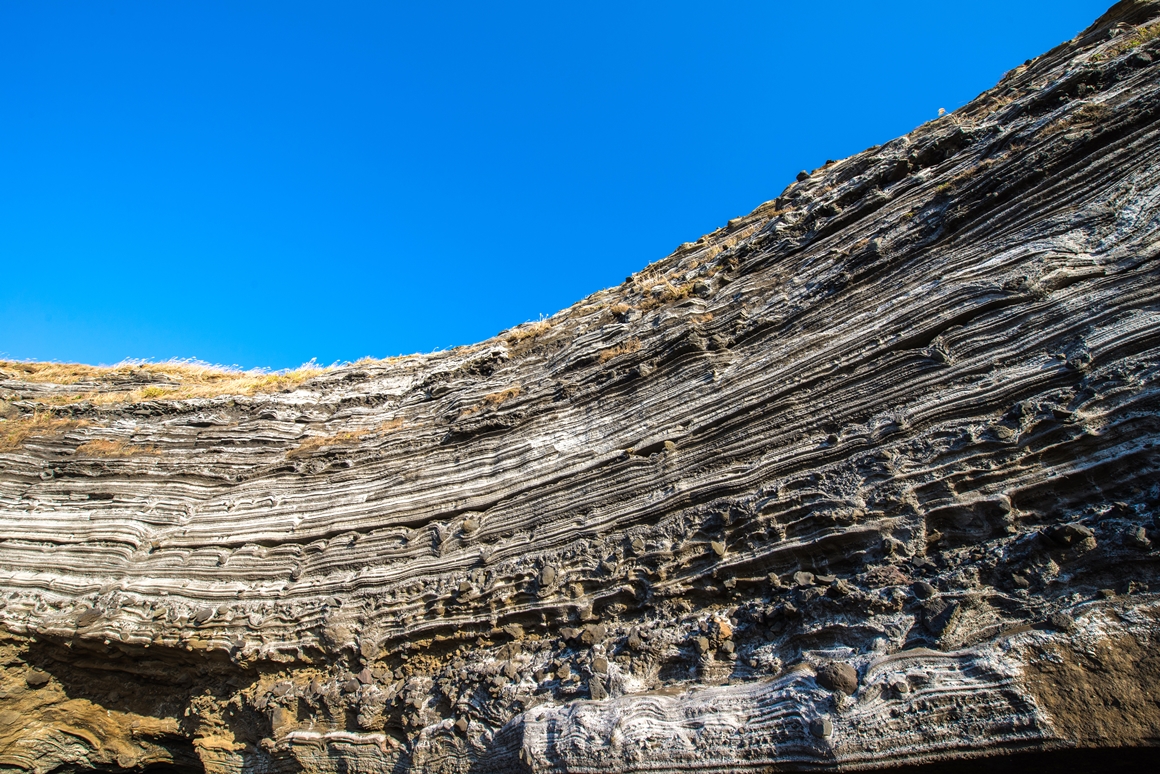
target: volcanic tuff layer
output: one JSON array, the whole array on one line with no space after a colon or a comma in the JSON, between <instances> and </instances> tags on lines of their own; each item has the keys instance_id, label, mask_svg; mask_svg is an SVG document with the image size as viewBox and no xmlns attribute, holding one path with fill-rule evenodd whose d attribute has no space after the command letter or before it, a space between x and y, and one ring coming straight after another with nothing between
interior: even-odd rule
<instances>
[{"instance_id":1,"label":"volcanic tuff layer","mask_svg":"<svg viewBox=\"0 0 1160 774\"><path fill-rule=\"evenodd\" d=\"M1160 2L1121 2L1081 36L1010 72L994 90L905 137L814 171L753 212L572 308L470 348L309 373L280 392L183 397L181 368L66 369L6 363L0 406L0 768L13 771L136 770L158 763L211 772L757 771L803 767L850 770L1072 747L1143 749L1160 743L1160 524L1160 163Z\"/></svg>"}]
</instances>

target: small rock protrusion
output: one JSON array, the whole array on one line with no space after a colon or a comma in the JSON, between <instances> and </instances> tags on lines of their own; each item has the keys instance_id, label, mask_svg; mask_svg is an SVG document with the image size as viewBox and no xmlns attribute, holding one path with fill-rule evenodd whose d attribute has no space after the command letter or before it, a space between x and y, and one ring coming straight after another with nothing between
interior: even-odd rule
<instances>
[{"instance_id":1,"label":"small rock protrusion","mask_svg":"<svg viewBox=\"0 0 1160 774\"><path fill-rule=\"evenodd\" d=\"M898 677L890 682L890 686L898 695L905 695L910 693L911 687L908 681L903 677Z\"/></svg>"},{"instance_id":2,"label":"small rock protrusion","mask_svg":"<svg viewBox=\"0 0 1160 774\"><path fill-rule=\"evenodd\" d=\"M1043 533L1048 540L1056 546L1064 548L1090 541L1094 542L1095 536L1093 531L1087 526L1077 523L1068 523L1070 524L1055 525L1046 529Z\"/></svg>"},{"instance_id":3,"label":"small rock protrusion","mask_svg":"<svg viewBox=\"0 0 1160 774\"><path fill-rule=\"evenodd\" d=\"M364 685L371 685L374 681L374 677L369 668L365 668L359 672L356 677L359 682Z\"/></svg>"},{"instance_id":4,"label":"small rock protrusion","mask_svg":"<svg viewBox=\"0 0 1160 774\"><path fill-rule=\"evenodd\" d=\"M1138 526L1133 529L1129 530L1128 536L1128 543L1134 547L1146 550L1152 548L1152 541L1148 538L1146 530L1143 526Z\"/></svg>"},{"instance_id":5,"label":"small rock protrusion","mask_svg":"<svg viewBox=\"0 0 1160 774\"><path fill-rule=\"evenodd\" d=\"M1136 68L1145 67L1153 62L1153 58L1148 52L1137 50L1127 58L1126 63L1130 66Z\"/></svg>"},{"instance_id":6,"label":"small rock protrusion","mask_svg":"<svg viewBox=\"0 0 1160 774\"><path fill-rule=\"evenodd\" d=\"M643 539L639 537L636 537L631 540L630 546L633 552L638 555L642 555L646 549L646 545Z\"/></svg>"},{"instance_id":7,"label":"small rock protrusion","mask_svg":"<svg viewBox=\"0 0 1160 774\"><path fill-rule=\"evenodd\" d=\"M540 585L545 587L554 584L557 578L557 573L554 567L548 566L542 569L539 578Z\"/></svg>"},{"instance_id":8,"label":"small rock protrusion","mask_svg":"<svg viewBox=\"0 0 1160 774\"><path fill-rule=\"evenodd\" d=\"M699 655L704 655L708 653L711 647L709 639L704 636L699 636L694 641L694 645Z\"/></svg>"},{"instance_id":9,"label":"small rock protrusion","mask_svg":"<svg viewBox=\"0 0 1160 774\"><path fill-rule=\"evenodd\" d=\"M832 721L826 717L820 717L812 719L809 727L812 735L820 739L828 738L832 735L833 731Z\"/></svg>"},{"instance_id":10,"label":"small rock protrusion","mask_svg":"<svg viewBox=\"0 0 1160 774\"><path fill-rule=\"evenodd\" d=\"M716 556L723 557L727 551L724 542L715 540L710 542L710 545L712 550Z\"/></svg>"},{"instance_id":11,"label":"small rock protrusion","mask_svg":"<svg viewBox=\"0 0 1160 774\"><path fill-rule=\"evenodd\" d=\"M461 526L462 531L465 535L469 535L477 531L479 527L479 521L473 518L465 518Z\"/></svg>"},{"instance_id":12,"label":"small rock protrusion","mask_svg":"<svg viewBox=\"0 0 1160 774\"><path fill-rule=\"evenodd\" d=\"M566 662L557 667L556 676L559 680L568 680L572 675L571 666Z\"/></svg>"},{"instance_id":13,"label":"small rock protrusion","mask_svg":"<svg viewBox=\"0 0 1160 774\"><path fill-rule=\"evenodd\" d=\"M710 627L716 637L722 640L730 639L733 635L733 627L729 619L721 616L714 616L709 623Z\"/></svg>"},{"instance_id":14,"label":"small rock protrusion","mask_svg":"<svg viewBox=\"0 0 1160 774\"><path fill-rule=\"evenodd\" d=\"M817 682L827 689L836 692L840 692L846 695L851 695L857 690L858 682L858 676L856 671L850 664L839 662L830 662L817 671Z\"/></svg>"},{"instance_id":15,"label":"small rock protrusion","mask_svg":"<svg viewBox=\"0 0 1160 774\"><path fill-rule=\"evenodd\" d=\"M1074 629L1075 625L1074 619L1066 613L1061 612L1057 612L1048 617L1047 622L1050 627L1061 632L1069 632Z\"/></svg>"},{"instance_id":16,"label":"small rock protrusion","mask_svg":"<svg viewBox=\"0 0 1160 774\"><path fill-rule=\"evenodd\" d=\"M91 625L97 621L102 617L102 612L95 608L89 608L80 612L76 618L76 626L79 628L84 628Z\"/></svg>"},{"instance_id":17,"label":"small rock protrusion","mask_svg":"<svg viewBox=\"0 0 1160 774\"><path fill-rule=\"evenodd\" d=\"M583 645L591 647L604 639L607 633L606 629L603 625L595 624L588 624L582 630L579 637L580 641Z\"/></svg>"},{"instance_id":18,"label":"small rock protrusion","mask_svg":"<svg viewBox=\"0 0 1160 774\"><path fill-rule=\"evenodd\" d=\"M40 669L31 669L27 674L25 678L26 685L30 688L40 688L47 684L50 680L50 674Z\"/></svg>"},{"instance_id":19,"label":"small rock protrusion","mask_svg":"<svg viewBox=\"0 0 1160 774\"><path fill-rule=\"evenodd\" d=\"M810 176L810 172L803 170L797 174L796 179L799 182L806 181Z\"/></svg>"},{"instance_id":20,"label":"small rock protrusion","mask_svg":"<svg viewBox=\"0 0 1160 774\"><path fill-rule=\"evenodd\" d=\"M912 590L915 596L921 600L931 599L937 592L933 585L925 581L918 581L912 585Z\"/></svg>"},{"instance_id":21,"label":"small rock protrusion","mask_svg":"<svg viewBox=\"0 0 1160 774\"><path fill-rule=\"evenodd\" d=\"M608 697L608 692L606 687L603 682L599 677L593 676L589 681L589 693L592 700L599 701Z\"/></svg>"},{"instance_id":22,"label":"small rock protrusion","mask_svg":"<svg viewBox=\"0 0 1160 774\"><path fill-rule=\"evenodd\" d=\"M960 603L956 601L947 601L939 597L925 602L924 609L923 622L927 629L937 637L941 637L943 633L952 628L956 623L959 617L961 609Z\"/></svg>"},{"instance_id":23,"label":"small rock protrusion","mask_svg":"<svg viewBox=\"0 0 1160 774\"><path fill-rule=\"evenodd\" d=\"M196 611L192 617L193 622L199 625L207 622L214 616L214 610L209 607L201 607Z\"/></svg>"},{"instance_id":24,"label":"small rock protrusion","mask_svg":"<svg viewBox=\"0 0 1160 774\"><path fill-rule=\"evenodd\" d=\"M342 684L342 691L347 694L351 694L356 693L362 684L356 679L353 678L346 681Z\"/></svg>"},{"instance_id":25,"label":"small rock protrusion","mask_svg":"<svg viewBox=\"0 0 1160 774\"><path fill-rule=\"evenodd\" d=\"M461 716L454 722L454 728L461 733L466 733L468 729L469 725L468 721L465 717Z\"/></svg>"},{"instance_id":26,"label":"small rock protrusion","mask_svg":"<svg viewBox=\"0 0 1160 774\"><path fill-rule=\"evenodd\" d=\"M799 571L794 573L793 578L796 585L802 588L813 586L815 581L815 577L813 573L806 571Z\"/></svg>"},{"instance_id":27,"label":"small rock protrusion","mask_svg":"<svg viewBox=\"0 0 1160 774\"><path fill-rule=\"evenodd\" d=\"M592 662L592 667L593 671L599 674L608 674L609 663L607 658L603 656L596 656Z\"/></svg>"}]
</instances>

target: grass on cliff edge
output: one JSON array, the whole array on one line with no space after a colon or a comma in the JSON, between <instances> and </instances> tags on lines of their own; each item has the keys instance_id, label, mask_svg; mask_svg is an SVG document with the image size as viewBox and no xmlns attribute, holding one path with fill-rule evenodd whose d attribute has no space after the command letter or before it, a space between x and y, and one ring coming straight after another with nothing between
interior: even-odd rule
<instances>
[{"instance_id":1,"label":"grass on cliff edge","mask_svg":"<svg viewBox=\"0 0 1160 774\"><path fill-rule=\"evenodd\" d=\"M1160 36L1160 21L1143 27L1138 27L1123 41L1117 44L1108 50L1092 57L1094 62L1117 57L1129 51L1139 47L1155 39Z\"/></svg>"},{"instance_id":2,"label":"grass on cliff edge","mask_svg":"<svg viewBox=\"0 0 1160 774\"><path fill-rule=\"evenodd\" d=\"M35 413L27 417L0 422L0 451L9 451L19 448L28 438L39 435L54 434L86 425L88 422L55 417L49 413Z\"/></svg>"},{"instance_id":3,"label":"grass on cliff edge","mask_svg":"<svg viewBox=\"0 0 1160 774\"><path fill-rule=\"evenodd\" d=\"M38 362L0 361L0 379L10 379L24 382L63 385L83 385L79 391L44 396L35 400L43 404L58 405L87 401L96 404L108 404L160 399L172 400L275 392L294 387L331 369L308 364L293 370L280 372L246 371L187 361L173 361L158 363L127 362L111 366ZM158 383L141 385L142 381Z\"/></svg>"}]
</instances>

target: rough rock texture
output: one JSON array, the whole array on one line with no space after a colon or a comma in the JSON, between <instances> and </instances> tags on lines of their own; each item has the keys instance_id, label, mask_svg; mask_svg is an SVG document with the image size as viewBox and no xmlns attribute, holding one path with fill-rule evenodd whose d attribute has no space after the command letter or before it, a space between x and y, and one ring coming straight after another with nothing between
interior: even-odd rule
<instances>
[{"instance_id":1,"label":"rough rock texture","mask_svg":"<svg viewBox=\"0 0 1160 774\"><path fill-rule=\"evenodd\" d=\"M471 348L334 369L278 394L168 400L154 372L52 384L9 373L0 383L7 448L0 458L0 770L138 770L161 763L210 772L742 771L877 768L1079 747L1132 752L1160 744L1160 448L1160 26L1160 2L1125 2L1075 39L1009 73L994 90L903 138L816 170L758 209L574 307Z\"/></svg>"}]
</instances>

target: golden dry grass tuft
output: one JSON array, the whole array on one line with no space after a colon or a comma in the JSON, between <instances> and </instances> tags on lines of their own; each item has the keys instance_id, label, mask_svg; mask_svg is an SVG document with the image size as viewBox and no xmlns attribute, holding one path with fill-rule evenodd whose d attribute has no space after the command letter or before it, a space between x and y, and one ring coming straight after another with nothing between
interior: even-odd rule
<instances>
[{"instance_id":1,"label":"golden dry grass tuft","mask_svg":"<svg viewBox=\"0 0 1160 774\"><path fill-rule=\"evenodd\" d=\"M405 423L401 417L398 417L382 423L375 428L375 432L379 432L379 433L392 431L403 427Z\"/></svg>"},{"instance_id":2,"label":"golden dry grass tuft","mask_svg":"<svg viewBox=\"0 0 1160 774\"><path fill-rule=\"evenodd\" d=\"M85 421L56 417L48 412L38 412L29 416L17 419L10 419L0 422L0 451L8 451L20 448L28 438L57 434L64 431L87 425Z\"/></svg>"},{"instance_id":3,"label":"golden dry grass tuft","mask_svg":"<svg viewBox=\"0 0 1160 774\"><path fill-rule=\"evenodd\" d=\"M695 281L684 282L677 284L664 275L642 275L635 283L637 292L643 294L643 299L636 305L639 310L646 311L671 302L685 298L692 294Z\"/></svg>"},{"instance_id":4,"label":"golden dry grass tuft","mask_svg":"<svg viewBox=\"0 0 1160 774\"><path fill-rule=\"evenodd\" d=\"M753 210L749 216L759 216L763 218L777 218L789 210L785 209L779 209L777 206L777 199L764 202Z\"/></svg>"},{"instance_id":5,"label":"golden dry grass tuft","mask_svg":"<svg viewBox=\"0 0 1160 774\"><path fill-rule=\"evenodd\" d=\"M476 414L486 409L495 408L507 401L520 395L522 391L521 386L517 385L506 389L485 395L481 398L480 402L462 410L459 415L460 419Z\"/></svg>"},{"instance_id":6,"label":"golden dry grass tuft","mask_svg":"<svg viewBox=\"0 0 1160 774\"><path fill-rule=\"evenodd\" d=\"M528 323L520 326L512 330L505 338L506 343L513 345L520 343L526 340L537 338L551 329L552 323L548 320L539 320L539 321Z\"/></svg>"},{"instance_id":7,"label":"golden dry grass tuft","mask_svg":"<svg viewBox=\"0 0 1160 774\"><path fill-rule=\"evenodd\" d=\"M331 446L354 443L371 431L365 429L346 431L327 436L312 436L306 439L295 448L287 453L287 457L301 456L312 453L322 448Z\"/></svg>"},{"instance_id":8,"label":"golden dry grass tuft","mask_svg":"<svg viewBox=\"0 0 1160 774\"><path fill-rule=\"evenodd\" d=\"M603 364L612 359L619 356L636 352L641 349L641 341L637 338L632 338L616 346L599 351L598 362Z\"/></svg>"},{"instance_id":9,"label":"golden dry grass tuft","mask_svg":"<svg viewBox=\"0 0 1160 774\"><path fill-rule=\"evenodd\" d=\"M128 444L120 440L97 439L82 444L74 450L74 455L94 457L128 457L148 455L157 455L161 452L155 447L148 445L144 446Z\"/></svg>"},{"instance_id":10,"label":"golden dry grass tuft","mask_svg":"<svg viewBox=\"0 0 1160 774\"><path fill-rule=\"evenodd\" d=\"M98 405L130 403L161 399L177 400L274 392L294 388L330 369L307 365L294 370L278 372L243 371L210 365L177 361L160 363L124 363L112 366L10 361L0 361L0 378L38 383L100 385L99 389L86 389L39 399L42 404L63 405L85 401ZM136 381L164 379L166 383L118 390L118 384Z\"/></svg>"},{"instance_id":11,"label":"golden dry grass tuft","mask_svg":"<svg viewBox=\"0 0 1160 774\"><path fill-rule=\"evenodd\" d=\"M405 423L401 417L397 417L379 424L373 428L362 428L350 431L344 431L329 435L309 437L302 441L298 446L287 453L287 457L293 457L306 455L325 447L355 443L368 435L386 433L403 427Z\"/></svg>"},{"instance_id":12,"label":"golden dry grass tuft","mask_svg":"<svg viewBox=\"0 0 1160 774\"><path fill-rule=\"evenodd\" d=\"M482 398L482 402L485 406L494 407L499 405L513 398L518 397L521 393L521 387L517 385L498 392L487 394Z\"/></svg>"}]
</instances>

